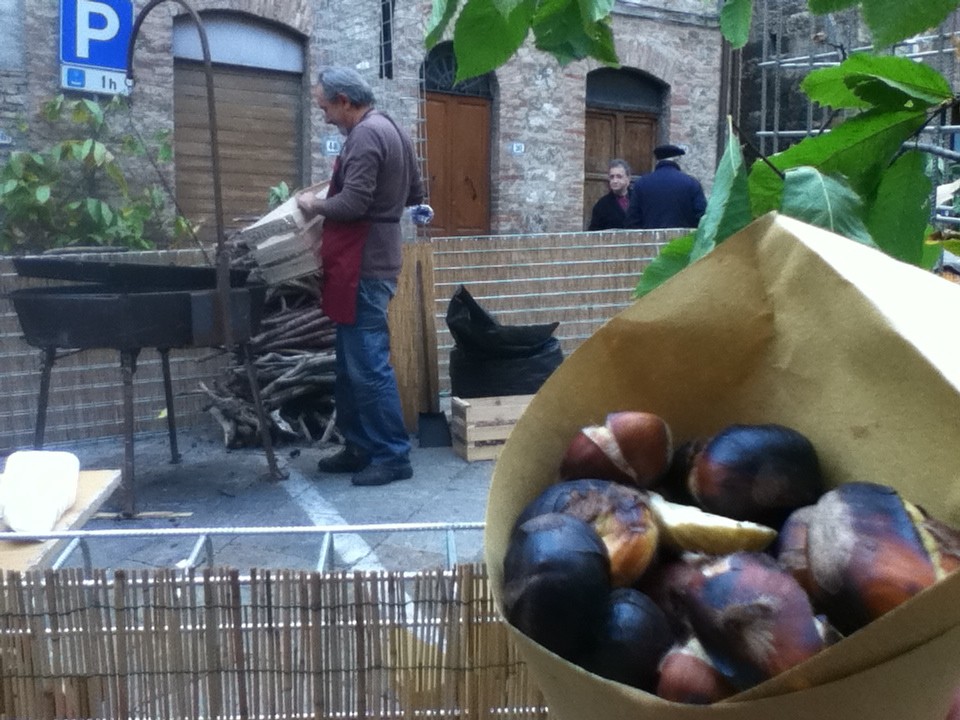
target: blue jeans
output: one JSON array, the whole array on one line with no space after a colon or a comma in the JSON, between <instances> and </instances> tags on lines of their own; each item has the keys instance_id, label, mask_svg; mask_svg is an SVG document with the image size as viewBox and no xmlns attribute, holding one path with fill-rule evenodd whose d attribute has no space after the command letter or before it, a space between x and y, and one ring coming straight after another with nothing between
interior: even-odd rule
<instances>
[{"instance_id":1,"label":"blue jeans","mask_svg":"<svg viewBox=\"0 0 960 720\"><path fill-rule=\"evenodd\" d=\"M375 464L408 460L411 445L404 421L396 377L391 364L387 308L396 291L396 282L372 279L360 279L355 322L351 324L338 324L336 336L336 379L334 396L337 416L336 423L347 443L366 453Z\"/></svg>"}]
</instances>

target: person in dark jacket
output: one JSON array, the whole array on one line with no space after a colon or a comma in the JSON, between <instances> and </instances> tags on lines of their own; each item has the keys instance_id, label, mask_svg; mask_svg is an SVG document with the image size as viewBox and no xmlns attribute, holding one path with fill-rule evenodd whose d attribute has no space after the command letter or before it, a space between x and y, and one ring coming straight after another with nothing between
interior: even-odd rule
<instances>
[{"instance_id":1,"label":"person in dark jacket","mask_svg":"<svg viewBox=\"0 0 960 720\"><path fill-rule=\"evenodd\" d=\"M608 184L609 192L600 198L593 206L588 231L626 228L626 213L629 203L629 193L631 181L631 171L627 161L620 159L612 159L608 165Z\"/></svg>"},{"instance_id":2,"label":"person in dark jacket","mask_svg":"<svg viewBox=\"0 0 960 720\"><path fill-rule=\"evenodd\" d=\"M686 151L675 145L664 145L655 148L654 154L657 161L654 171L637 179L633 186L626 221L626 227L647 229L662 228L696 228L706 208L706 199L700 182L683 172L674 158L684 155Z\"/></svg>"}]
</instances>

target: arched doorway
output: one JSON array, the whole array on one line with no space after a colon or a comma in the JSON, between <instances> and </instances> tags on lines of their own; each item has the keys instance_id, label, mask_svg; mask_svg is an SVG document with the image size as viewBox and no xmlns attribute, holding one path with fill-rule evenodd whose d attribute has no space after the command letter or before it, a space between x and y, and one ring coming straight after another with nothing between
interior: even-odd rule
<instances>
[{"instance_id":1,"label":"arched doorway","mask_svg":"<svg viewBox=\"0 0 960 720\"><path fill-rule=\"evenodd\" d=\"M437 44L431 51L421 67L426 95L427 180L430 203L436 213L429 230L432 236L459 236L488 234L490 229L490 119L492 100L492 74L455 83L456 63L451 42Z\"/></svg>"},{"instance_id":2,"label":"arched doorway","mask_svg":"<svg viewBox=\"0 0 960 720\"><path fill-rule=\"evenodd\" d=\"M270 188L284 180L292 189L303 185L303 140L304 52L301 38L294 33L246 15L223 12L207 12L202 15L213 64L223 202L224 226L229 229L241 227L265 212ZM202 236L209 236L215 227L206 82L198 33L190 16L182 15L174 20L174 138L177 201L184 215L194 223L200 223Z\"/></svg>"},{"instance_id":3,"label":"arched doorway","mask_svg":"<svg viewBox=\"0 0 960 720\"><path fill-rule=\"evenodd\" d=\"M668 87L658 80L637 70L601 68L587 74L586 89L584 175L584 228L588 224L591 210L596 201L607 192L607 165L610 159L621 158L629 163L635 176L651 171L653 163L653 149L657 144L659 121Z\"/></svg>"}]
</instances>

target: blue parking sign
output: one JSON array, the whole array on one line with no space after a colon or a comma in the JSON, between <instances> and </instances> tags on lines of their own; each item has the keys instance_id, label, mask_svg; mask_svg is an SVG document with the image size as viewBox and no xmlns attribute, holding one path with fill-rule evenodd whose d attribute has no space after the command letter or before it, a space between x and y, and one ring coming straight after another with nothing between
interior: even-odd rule
<instances>
[{"instance_id":1,"label":"blue parking sign","mask_svg":"<svg viewBox=\"0 0 960 720\"><path fill-rule=\"evenodd\" d=\"M133 25L134 14L132 0L61 0L61 31L60 46L61 64L121 71L126 71L126 58Z\"/></svg>"}]
</instances>

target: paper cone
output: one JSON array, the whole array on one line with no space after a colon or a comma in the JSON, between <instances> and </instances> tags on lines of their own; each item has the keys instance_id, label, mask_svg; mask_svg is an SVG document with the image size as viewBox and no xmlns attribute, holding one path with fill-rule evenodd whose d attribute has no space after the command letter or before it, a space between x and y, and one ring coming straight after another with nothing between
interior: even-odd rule
<instances>
[{"instance_id":1,"label":"paper cone","mask_svg":"<svg viewBox=\"0 0 960 720\"><path fill-rule=\"evenodd\" d=\"M960 305L960 287L826 231L780 216L765 216L604 325L553 373L518 421L495 467L488 500L485 543L488 569L498 604L502 582L502 563L512 525L523 507L557 478L560 459L570 439L583 425L602 424L608 412L630 409L659 413L673 428L676 443L711 434L729 424L775 422L795 428L812 439L830 485L856 480L885 483L944 521L960 527L960 334L953 328ZM960 682L960 573L956 573L900 607L794 669L725 702L706 707L675 704L595 676L567 663L517 632L513 632L553 714L564 720L610 720L720 718L747 720L799 718L894 720L943 720L954 687Z\"/></svg>"}]
</instances>

